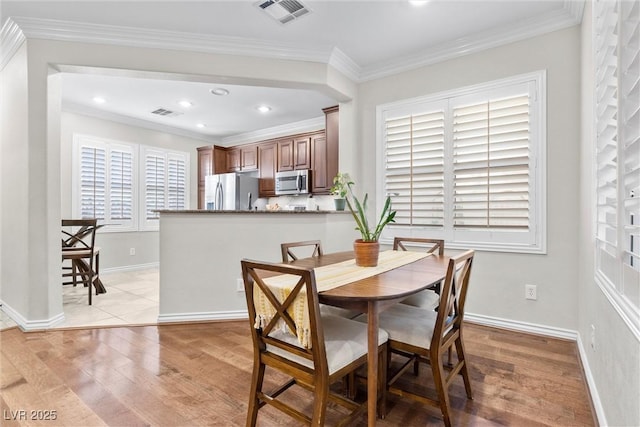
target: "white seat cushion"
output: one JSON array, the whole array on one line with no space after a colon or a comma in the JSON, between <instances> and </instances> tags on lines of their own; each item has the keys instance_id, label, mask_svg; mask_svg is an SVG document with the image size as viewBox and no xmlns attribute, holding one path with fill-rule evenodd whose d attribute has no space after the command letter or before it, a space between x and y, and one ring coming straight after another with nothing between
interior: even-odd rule
<instances>
[{"instance_id":1,"label":"white seat cushion","mask_svg":"<svg viewBox=\"0 0 640 427\"><path fill-rule=\"evenodd\" d=\"M434 310L438 307L440 299L438 294L431 290L423 290L423 291L416 293L401 301L402 304L406 304L412 306L429 310Z\"/></svg>"},{"instance_id":2,"label":"white seat cushion","mask_svg":"<svg viewBox=\"0 0 640 427\"><path fill-rule=\"evenodd\" d=\"M336 316L328 315L322 317L322 321L329 374L333 373L346 366L355 360L367 354L368 350L367 337L367 325L356 321ZM295 355L274 346L267 346L268 351L313 369L311 361ZM278 329L270 334L270 336L300 347L298 338L287 332ZM388 339L387 331L379 330L378 346L384 344Z\"/></svg>"},{"instance_id":3,"label":"white seat cushion","mask_svg":"<svg viewBox=\"0 0 640 427\"><path fill-rule=\"evenodd\" d=\"M326 316L331 315L345 318L349 319L353 319L362 313L361 312L323 304L320 304L320 311L322 316Z\"/></svg>"},{"instance_id":4,"label":"white seat cushion","mask_svg":"<svg viewBox=\"0 0 640 427\"><path fill-rule=\"evenodd\" d=\"M427 349L429 350L437 315L437 312L416 307L404 304L397 304L380 313L379 322L379 327L387 332L390 340L397 341ZM367 315L364 314L354 319L360 322L367 322Z\"/></svg>"}]
</instances>

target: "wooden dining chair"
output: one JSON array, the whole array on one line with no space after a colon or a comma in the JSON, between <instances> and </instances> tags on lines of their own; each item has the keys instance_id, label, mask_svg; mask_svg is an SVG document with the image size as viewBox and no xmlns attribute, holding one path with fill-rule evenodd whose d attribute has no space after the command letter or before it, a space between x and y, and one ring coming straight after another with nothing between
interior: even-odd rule
<instances>
[{"instance_id":1,"label":"wooden dining chair","mask_svg":"<svg viewBox=\"0 0 640 427\"><path fill-rule=\"evenodd\" d=\"M246 259L241 262L254 351L254 361L246 426L256 426L259 409L266 405L272 406L306 425L324 426L327 404L333 402L345 407L351 412L341 420L339 425L350 423L366 411L366 403L360 404L331 390L330 386L366 363L368 350L367 341L367 325L337 316L320 316L315 276L313 269L281 264L251 261ZM286 401L279 396L294 385L310 390L313 396L311 414L302 410L305 403L290 398ZM283 373L290 378L270 392L264 390L266 367ZM386 379L386 349L387 333L381 330L379 334L379 355L380 361L379 380ZM273 290L273 274L280 278L291 279L290 293L282 295L282 288ZM303 308L309 321L308 330L294 320ZM385 382L380 381L380 396L384 397ZM270 308L266 310L264 306L267 301Z\"/></svg>"},{"instance_id":2,"label":"wooden dining chair","mask_svg":"<svg viewBox=\"0 0 640 427\"><path fill-rule=\"evenodd\" d=\"M320 240L311 240L307 241L293 242L286 243L282 243L281 246L282 262L286 263L297 260L298 256L292 251L292 248L308 247L312 246L313 250L309 256L322 256L323 253Z\"/></svg>"},{"instance_id":3,"label":"wooden dining chair","mask_svg":"<svg viewBox=\"0 0 640 427\"><path fill-rule=\"evenodd\" d=\"M440 255L444 255L444 240L436 239L422 238L394 237L393 250L417 250ZM439 303L439 285L433 290L425 290L410 296L401 303L413 306L432 310L436 309Z\"/></svg>"},{"instance_id":4,"label":"wooden dining chair","mask_svg":"<svg viewBox=\"0 0 640 427\"><path fill-rule=\"evenodd\" d=\"M293 248L306 247L306 257L317 257L323 255L322 245L320 240L310 240L308 241L281 243L281 247L282 263L289 263L298 260L299 256L301 256L301 252L294 253ZM335 315L347 318L352 319L361 314L361 312L320 304L321 314L326 315Z\"/></svg>"},{"instance_id":5,"label":"wooden dining chair","mask_svg":"<svg viewBox=\"0 0 640 427\"><path fill-rule=\"evenodd\" d=\"M62 266L63 285L73 284L75 287L79 282L88 288L88 303L92 306L92 291L93 283L99 279L99 249L95 245L96 231L98 227L96 219L62 219L62 262L70 261L70 266ZM96 294L99 292L96 286ZM71 278L66 281L65 278Z\"/></svg>"},{"instance_id":6,"label":"wooden dining chair","mask_svg":"<svg viewBox=\"0 0 640 427\"><path fill-rule=\"evenodd\" d=\"M463 325L464 311L474 252L470 250L450 259L445 279L442 284L439 307L437 312L399 304L380 314L380 327L389 333L389 359L393 353L405 358L405 363L394 373L388 372L388 393L410 398L440 408L445 425L451 426L451 414L448 388L457 375L462 375L467 397L472 400L472 393L463 341ZM405 390L395 385L398 380L416 360L431 366L436 393L435 398L420 394L413 390ZM457 361L452 365L445 363L444 353L455 348Z\"/></svg>"}]
</instances>

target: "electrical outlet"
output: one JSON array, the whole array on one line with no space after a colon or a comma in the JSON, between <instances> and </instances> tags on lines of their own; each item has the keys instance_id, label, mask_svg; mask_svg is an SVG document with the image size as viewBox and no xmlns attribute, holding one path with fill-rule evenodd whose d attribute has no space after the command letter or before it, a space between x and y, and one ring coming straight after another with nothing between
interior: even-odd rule
<instances>
[{"instance_id":1,"label":"electrical outlet","mask_svg":"<svg viewBox=\"0 0 640 427\"><path fill-rule=\"evenodd\" d=\"M591 327L590 338L590 344L592 349L595 350L595 327L592 323Z\"/></svg>"},{"instance_id":2,"label":"electrical outlet","mask_svg":"<svg viewBox=\"0 0 640 427\"><path fill-rule=\"evenodd\" d=\"M525 298L531 300L537 300L537 285L525 284Z\"/></svg>"},{"instance_id":3,"label":"electrical outlet","mask_svg":"<svg viewBox=\"0 0 640 427\"><path fill-rule=\"evenodd\" d=\"M244 292L244 283L242 278L238 278L237 280L236 287L237 291L240 292Z\"/></svg>"},{"instance_id":4,"label":"electrical outlet","mask_svg":"<svg viewBox=\"0 0 640 427\"><path fill-rule=\"evenodd\" d=\"M136 253L136 252L135 248L130 248L129 252L130 256L134 256Z\"/></svg>"}]
</instances>

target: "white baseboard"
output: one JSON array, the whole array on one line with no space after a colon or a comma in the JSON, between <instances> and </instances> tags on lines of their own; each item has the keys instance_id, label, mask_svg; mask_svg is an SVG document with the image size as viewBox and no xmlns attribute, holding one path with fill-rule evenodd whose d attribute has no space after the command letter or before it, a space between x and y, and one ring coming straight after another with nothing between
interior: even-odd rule
<instances>
[{"instance_id":1,"label":"white baseboard","mask_svg":"<svg viewBox=\"0 0 640 427\"><path fill-rule=\"evenodd\" d=\"M248 319L248 312L245 310L240 310L236 311L203 312L191 313L159 314L158 321L159 324L166 323L189 322L214 321L229 320L241 320Z\"/></svg>"},{"instance_id":2,"label":"white baseboard","mask_svg":"<svg viewBox=\"0 0 640 427\"><path fill-rule=\"evenodd\" d=\"M134 265L115 267L100 269L100 273L103 274L118 272L126 272L143 270L148 269L159 268L159 262L154 262L152 263L140 264Z\"/></svg>"},{"instance_id":3,"label":"white baseboard","mask_svg":"<svg viewBox=\"0 0 640 427\"><path fill-rule=\"evenodd\" d=\"M465 313L465 321L482 325L524 332L576 341L578 337L577 331L566 329L553 327L525 322L482 315L470 313Z\"/></svg>"},{"instance_id":4,"label":"white baseboard","mask_svg":"<svg viewBox=\"0 0 640 427\"><path fill-rule=\"evenodd\" d=\"M605 412L596 387L595 380L592 374L589 366L588 359L580 334L578 333L577 342L579 353L588 387L598 423L601 426L607 426L608 424L606 420Z\"/></svg>"},{"instance_id":5,"label":"white baseboard","mask_svg":"<svg viewBox=\"0 0 640 427\"><path fill-rule=\"evenodd\" d=\"M3 301L0 301L1 306L0 309L8 315L20 328L22 330L26 332L31 332L49 329L60 323L64 322L65 318L64 313L60 313L48 319L36 320L28 320L10 306Z\"/></svg>"}]
</instances>

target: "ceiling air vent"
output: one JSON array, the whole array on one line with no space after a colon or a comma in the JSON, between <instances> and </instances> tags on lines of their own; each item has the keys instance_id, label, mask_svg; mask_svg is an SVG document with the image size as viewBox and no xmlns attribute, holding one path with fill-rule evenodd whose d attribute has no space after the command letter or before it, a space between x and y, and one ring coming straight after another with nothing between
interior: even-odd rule
<instances>
[{"instance_id":1,"label":"ceiling air vent","mask_svg":"<svg viewBox=\"0 0 640 427\"><path fill-rule=\"evenodd\" d=\"M311 12L311 10L300 2L296 0L262 0L254 4L273 18L283 24L286 24Z\"/></svg>"},{"instance_id":2,"label":"ceiling air vent","mask_svg":"<svg viewBox=\"0 0 640 427\"><path fill-rule=\"evenodd\" d=\"M177 112L160 107L150 113L152 114L159 115L159 116L172 117L177 116L182 114L181 112Z\"/></svg>"}]
</instances>

